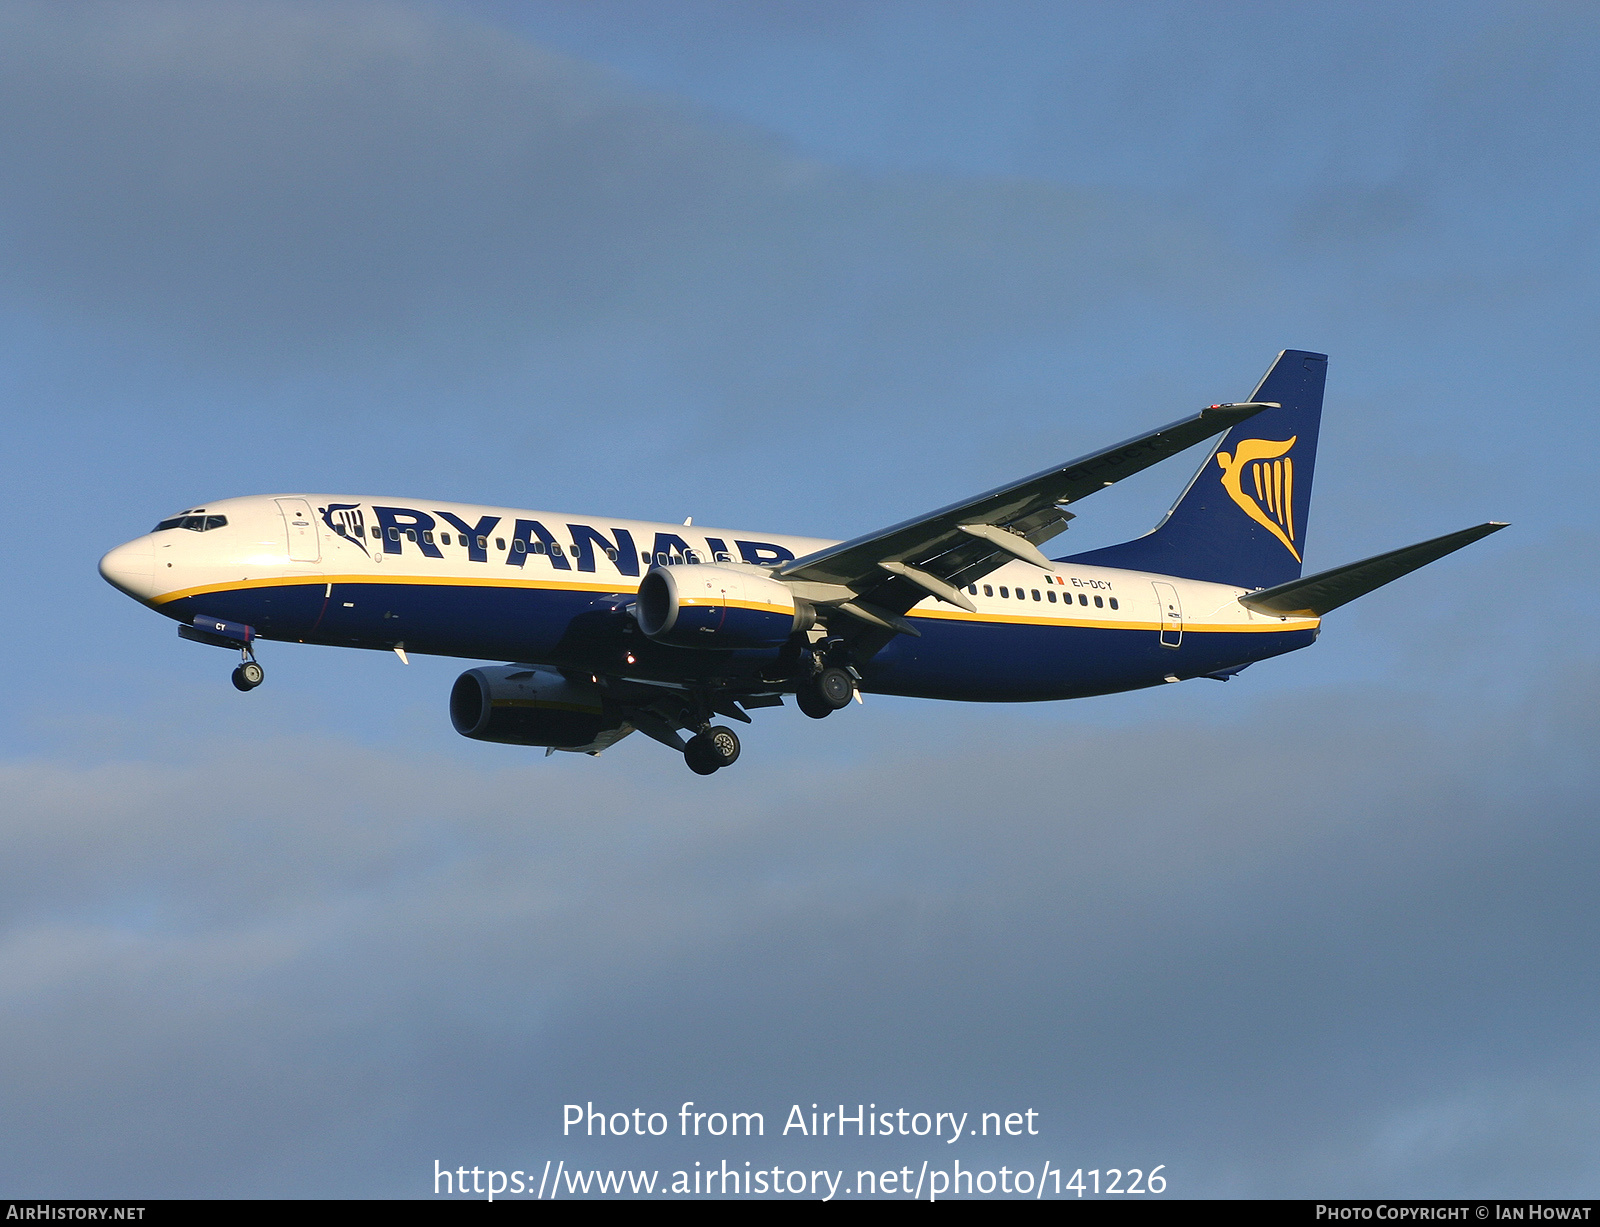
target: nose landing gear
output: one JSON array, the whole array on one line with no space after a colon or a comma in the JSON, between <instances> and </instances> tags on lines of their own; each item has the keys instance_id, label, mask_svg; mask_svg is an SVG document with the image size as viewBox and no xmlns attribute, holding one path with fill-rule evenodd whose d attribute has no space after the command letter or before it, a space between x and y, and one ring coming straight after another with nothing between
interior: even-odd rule
<instances>
[{"instance_id":1,"label":"nose landing gear","mask_svg":"<svg viewBox=\"0 0 1600 1227\"><path fill-rule=\"evenodd\" d=\"M264 679L264 671L254 656L253 643L257 636L255 629L247 625L205 615L194 617L192 624L179 624L178 633L180 638L237 651L240 655L240 663L232 673L232 684L243 693L258 687Z\"/></svg>"}]
</instances>

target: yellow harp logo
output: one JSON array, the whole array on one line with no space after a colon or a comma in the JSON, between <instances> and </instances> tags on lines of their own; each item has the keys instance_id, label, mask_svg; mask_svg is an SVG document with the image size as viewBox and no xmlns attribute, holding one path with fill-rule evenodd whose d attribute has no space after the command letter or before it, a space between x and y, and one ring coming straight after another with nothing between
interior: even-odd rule
<instances>
[{"instance_id":1,"label":"yellow harp logo","mask_svg":"<svg viewBox=\"0 0 1600 1227\"><path fill-rule=\"evenodd\" d=\"M1302 561L1294 543L1293 492L1294 482L1293 461L1287 454L1298 440L1296 436L1280 442L1257 439L1242 440L1232 454L1220 451L1215 455L1223 471L1221 483L1233 501L1254 520L1268 529L1291 553L1297 562ZM1247 475L1253 491L1248 491L1243 487Z\"/></svg>"}]
</instances>

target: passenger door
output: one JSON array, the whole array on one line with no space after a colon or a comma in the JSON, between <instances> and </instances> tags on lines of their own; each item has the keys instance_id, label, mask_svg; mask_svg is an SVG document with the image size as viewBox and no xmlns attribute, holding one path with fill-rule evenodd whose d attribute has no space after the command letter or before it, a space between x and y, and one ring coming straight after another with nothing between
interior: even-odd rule
<instances>
[{"instance_id":1,"label":"passenger door","mask_svg":"<svg viewBox=\"0 0 1600 1227\"><path fill-rule=\"evenodd\" d=\"M1160 627L1159 642L1163 647L1178 648L1181 644L1183 625L1183 617L1179 595L1172 584L1156 581L1151 584L1155 591L1160 613Z\"/></svg>"},{"instance_id":2,"label":"passenger door","mask_svg":"<svg viewBox=\"0 0 1600 1227\"><path fill-rule=\"evenodd\" d=\"M320 547L317 526L312 516L311 509L306 500L295 498L281 498L275 500L283 517L287 538L288 554L290 561L315 563L320 561Z\"/></svg>"}]
</instances>

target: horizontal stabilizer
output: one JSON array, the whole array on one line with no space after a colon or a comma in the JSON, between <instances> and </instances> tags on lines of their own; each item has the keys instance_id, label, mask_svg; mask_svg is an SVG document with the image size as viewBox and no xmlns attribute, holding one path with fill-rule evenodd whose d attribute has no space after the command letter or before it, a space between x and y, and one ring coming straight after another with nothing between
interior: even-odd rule
<instances>
[{"instance_id":1,"label":"horizontal stabilizer","mask_svg":"<svg viewBox=\"0 0 1600 1227\"><path fill-rule=\"evenodd\" d=\"M1239 598L1240 604L1266 615L1318 617L1507 526L1500 521L1484 524L1256 592Z\"/></svg>"}]
</instances>

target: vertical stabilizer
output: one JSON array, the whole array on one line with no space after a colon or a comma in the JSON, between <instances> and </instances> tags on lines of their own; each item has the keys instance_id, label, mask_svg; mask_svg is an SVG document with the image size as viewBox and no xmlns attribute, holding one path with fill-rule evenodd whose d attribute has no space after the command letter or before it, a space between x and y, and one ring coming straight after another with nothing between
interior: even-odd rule
<instances>
[{"instance_id":1,"label":"vertical stabilizer","mask_svg":"<svg viewBox=\"0 0 1600 1227\"><path fill-rule=\"evenodd\" d=\"M1277 403L1281 408L1265 410L1225 433L1176 503L1153 531L1135 540L1073 556L1069 561L1158 573L1253 588L1274 586L1300 577L1326 374L1327 355L1287 349L1281 353L1248 400Z\"/></svg>"}]
</instances>

